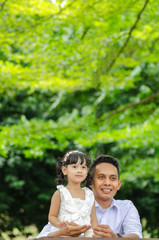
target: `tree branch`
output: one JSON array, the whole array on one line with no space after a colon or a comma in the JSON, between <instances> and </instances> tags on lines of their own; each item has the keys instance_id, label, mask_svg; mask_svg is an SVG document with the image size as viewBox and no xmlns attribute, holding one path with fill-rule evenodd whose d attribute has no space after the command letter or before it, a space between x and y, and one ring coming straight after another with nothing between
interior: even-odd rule
<instances>
[{"instance_id":1,"label":"tree branch","mask_svg":"<svg viewBox=\"0 0 159 240\"><path fill-rule=\"evenodd\" d=\"M149 48L151 53L154 52L155 46L157 42L158 40L159 42L159 38L158 38L154 39L154 41L152 43L151 47Z\"/></svg>"},{"instance_id":2,"label":"tree branch","mask_svg":"<svg viewBox=\"0 0 159 240\"><path fill-rule=\"evenodd\" d=\"M55 19L55 17L60 15L63 11L71 7L73 3L73 1L69 3L69 4L62 8L60 7L58 12L47 17L41 17L38 21L37 19L36 23L30 25L30 26L29 30L37 27L43 22L45 22L51 19ZM24 28L24 26L21 30L18 26L18 28L14 28L14 30L13 30L16 34L20 34L24 33L29 29ZM7 0L5 0L6 3ZM6 28L7 30L7 27Z\"/></svg>"},{"instance_id":3,"label":"tree branch","mask_svg":"<svg viewBox=\"0 0 159 240\"><path fill-rule=\"evenodd\" d=\"M81 40L83 40L87 33L90 27L86 27L81 37Z\"/></svg>"},{"instance_id":4,"label":"tree branch","mask_svg":"<svg viewBox=\"0 0 159 240\"><path fill-rule=\"evenodd\" d=\"M136 27L141 17L141 16L145 9L149 1L150 0L146 0L142 8L138 14L135 22L132 27L131 27L129 31L128 36L123 45L119 51L116 56L112 61L108 67L106 71L106 74L108 74L115 63L119 57L123 52L127 45L131 37L133 31Z\"/></svg>"},{"instance_id":5,"label":"tree branch","mask_svg":"<svg viewBox=\"0 0 159 240\"><path fill-rule=\"evenodd\" d=\"M141 16L145 9L149 1L150 0L146 0L142 8L138 14L136 20L133 25L130 29L128 33L128 36L125 41L123 45L112 61L110 63L105 71L105 74L108 74L116 62L117 60L124 51L132 35L133 30L135 29L141 17ZM107 58L110 56L108 54L107 56L103 58L102 62L99 67L96 71L95 76L96 83L96 87L99 87L99 82L96 81L99 79L101 73L104 69L104 66L102 67L101 68L101 64L102 66L104 62L107 62Z\"/></svg>"},{"instance_id":6,"label":"tree branch","mask_svg":"<svg viewBox=\"0 0 159 240\"><path fill-rule=\"evenodd\" d=\"M0 10L3 10L5 3L6 5L7 0L5 0L0 4L1 8Z\"/></svg>"},{"instance_id":7,"label":"tree branch","mask_svg":"<svg viewBox=\"0 0 159 240\"><path fill-rule=\"evenodd\" d=\"M141 100L141 101L134 103L128 104L121 108L113 111L108 114L107 114L99 119L98 121L101 121L105 119L105 118L109 118L119 113L123 112L127 109L132 108L145 103L151 101L155 98L159 97L159 92L158 92L154 94Z\"/></svg>"}]
</instances>

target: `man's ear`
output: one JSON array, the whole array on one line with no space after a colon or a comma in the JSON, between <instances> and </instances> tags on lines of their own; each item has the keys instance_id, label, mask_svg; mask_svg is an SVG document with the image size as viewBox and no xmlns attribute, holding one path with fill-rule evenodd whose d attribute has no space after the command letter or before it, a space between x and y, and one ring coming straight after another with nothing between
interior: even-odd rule
<instances>
[{"instance_id":1,"label":"man's ear","mask_svg":"<svg viewBox=\"0 0 159 240\"><path fill-rule=\"evenodd\" d=\"M64 165L63 167L62 165L61 170L63 174L63 175L67 175L67 169Z\"/></svg>"},{"instance_id":2,"label":"man's ear","mask_svg":"<svg viewBox=\"0 0 159 240\"><path fill-rule=\"evenodd\" d=\"M118 190L119 190L122 184L122 180L119 180L118 183Z\"/></svg>"}]
</instances>

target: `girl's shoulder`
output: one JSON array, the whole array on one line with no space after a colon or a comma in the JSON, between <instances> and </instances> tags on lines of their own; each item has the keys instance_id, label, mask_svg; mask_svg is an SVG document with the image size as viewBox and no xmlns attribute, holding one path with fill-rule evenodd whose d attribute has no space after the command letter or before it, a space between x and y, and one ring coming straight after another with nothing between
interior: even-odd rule
<instances>
[{"instance_id":1,"label":"girl's shoulder","mask_svg":"<svg viewBox=\"0 0 159 240\"><path fill-rule=\"evenodd\" d=\"M90 196L94 196L93 191L87 187L82 188L85 190L86 194Z\"/></svg>"},{"instance_id":2,"label":"girl's shoulder","mask_svg":"<svg viewBox=\"0 0 159 240\"><path fill-rule=\"evenodd\" d=\"M63 195L67 194L68 196L68 191L66 187L63 185L57 185L57 190L58 188L57 192L58 191Z\"/></svg>"},{"instance_id":3,"label":"girl's shoulder","mask_svg":"<svg viewBox=\"0 0 159 240\"><path fill-rule=\"evenodd\" d=\"M60 194L60 190L56 190L53 194L52 196L52 200L57 199L59 199L60 201L61 197Z\"/></svg>"},{"instance_id":4,"label":"girl's shoulder","mask_svg":"<svg viewBox=\"0 0 159 240\"><path fill-rule=\"evenodd\" d=\"M64 189L66 188L62 185L57 185L57 189L54 193L53 196L60 196L60 194L63 190Z\"/></svg>"},{"instance_id":5,"label":"girl's shoulder","mask_svg":"<svg viewBox=\"0 0 159 240\"><path fill-rule=\"evenodd\" d=\"M84 190L89 192L93 192L92 193L94 192L89 188L87 187L83 187Z\"/></svg>"},{"instance_id":6,"label":"girl's shoulder","mask_svg":"<svg viewBox=\"0 0 159 240\"><path fill-rule=\"evenodd\" d=\"M57 185L57 188L58 190L65 189L64 185Z\"/></svg>"},{"instance_id":7,"label":"girl's shoulder","mask_svg":"<svg viewBox=\"0 0 159 240\"><path fill-rule=\"evenodd\" d=\"M87 207L88 205L91 210L92 207L95 199L94 198L94 196L93 191L86 187L82 188L85 190L85 203Z\"/></svg>"}]
</instances>

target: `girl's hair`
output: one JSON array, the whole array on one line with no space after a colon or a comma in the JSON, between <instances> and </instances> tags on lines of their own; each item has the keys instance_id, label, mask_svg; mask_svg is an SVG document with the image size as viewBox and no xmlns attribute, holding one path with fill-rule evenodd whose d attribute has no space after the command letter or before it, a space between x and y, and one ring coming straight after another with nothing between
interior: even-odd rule
<instances>
[{"instance_id":1,"label":"girl's hair","mask_svg":"<svg viewBox=\"0 0 159 240\"><path fill-rule=\"evenodd\" d=\"M86 154L82 152L77 150L73 150L66 153L63 158L59 158L58 157L56 166L57 176L56 180L57 184L65 184L67 179L63 174L61 168L62 166L66 166L72 164L76 164L80 158L81 162L82 165L85 160L86 162L86 167L87 165L88 169L91 162L89 158ZM81 183L86 186L87 186L87 182L90 182L90 176L88 172L87 178Z\"/></svg>"}]
</instances>

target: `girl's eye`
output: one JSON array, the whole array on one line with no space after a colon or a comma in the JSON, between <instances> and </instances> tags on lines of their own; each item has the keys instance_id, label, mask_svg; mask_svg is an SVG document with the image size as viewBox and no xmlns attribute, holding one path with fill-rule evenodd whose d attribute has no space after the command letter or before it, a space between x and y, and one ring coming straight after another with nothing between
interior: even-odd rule
<instances>
[{"instance_id":1,"label":"girl's eye","mask_svg":"<svg viewBox=\"0 0 159 240\"><path fill-rule=\"evenodd\" d=\"M74 168L76 168L75 164L73 167Z\"/></svg>"},{"instance_id":2,"label":"girl's eye","mask_svg":"<svg viewBox=\"0 0 159 240\"><path fill-rule=\"evenodd\" d=\"M82 166L82 168L86 168L86 166Z\"/></svg>"}]
</instances>

